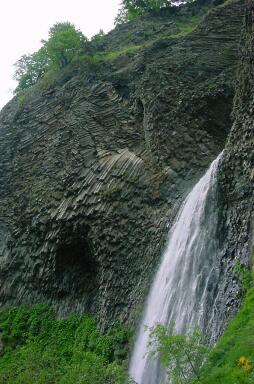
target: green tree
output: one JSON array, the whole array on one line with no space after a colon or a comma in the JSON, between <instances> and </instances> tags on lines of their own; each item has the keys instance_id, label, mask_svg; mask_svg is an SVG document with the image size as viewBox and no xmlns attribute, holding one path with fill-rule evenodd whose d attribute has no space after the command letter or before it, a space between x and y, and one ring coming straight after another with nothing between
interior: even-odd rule
<instances>
[{"instance_id":1,"label":"green tree","mask_svg":"<svg viewBox=\"0 0 254 384\"><path fill-rule=\"evenodd\" d=\"M147 12L156 11L164 7L168 7L172 5L172 0L123 0L122 3L122 7L120 10L116 19L116 23L121 23L130 20L132 20L141 15Z\"/></svg>"},{"instance_id":2,"label":"green tree","mask_svg":"<svg viewBox=\"0 0 254 384\"><path fill-rule=\"evenodd\" d=\"M192 380L196 380L199 381L201 367L207 357L209 350L206 344L204 337L199 329L195 329L185 335L176 334L174 330L174 324L171 324L167 327L159 325L152 329L150 336L151 357L159 356L161 364L166 368L167 374L172 381L173 384L179 384L188 383Z\"/></svg>"},{"instance_id":3,"label":"green tree","mask_svg":"<svg viewBox=\"0 0 254 384\"><path fill-rule=\"evenodd\" d=\"M89 315L84 314L80 316L75 315L62 319L57 319L53 310L46 305L37 305L33 307L22 306L10 309L0 310L0 384L69 384L73 383L92 384L125 384L129 383L128 379L126 359L128 354L129 332L125 327L114 325L107 333L103 334L98 330L96 320Z\"/></svg>"},{"instance_id":4,"label":"green tree","mask_svg":"<svg viewBox=\"0 0 254 384\"><path fill-rule=\"evenodd\" d=\"M83 45L87 40L81 31L77 30L74 25L68 22L64 22L55 24L49 31L49 38L47 41L43 41L45 49L50 60L53 66L61 68L67 65L73 58L81 49Z\"/></svg>"},{"instance_id":5,"label":"green tree","mask_svg":"<svg viewBox=\"0 0 254 384\"><path fill-rule=\"evenodd\" d=\"M14 64L15 68L14 79L18 81L18 86L15 91L15 93L19 93L19 92L32 86L43 76L49 67L51 62L49 57L46 52L45 47L43 47L34 53L29 55L24 55Z\"/></svg>"},{"instance_id":6,"label":"green tree","mask_svg":"<svg viewBox=\"0 0 254 384\"><path fill-rule=\"evenodd\" d=\"M101 28L98 33L94 35L91 39L91 41L100 41L105 35L105 33L104 32Z\"/></svg>"},{"instance_id":7,"label":"green tree","mask_svg":"<svg viewBox=\"0 0 254 384\"><path fill-rule=\"evenodd\" d=\"M116 26L127 22L128 20L128 11L124 5L122 3L122 7L118 10L118 13L114 21L114 23Z\"/></svg>"},{"instance_id":8,"label":"green tree","mask_svg":"<svg viewBox=\"0 0 254 384\"><path fill-rule=\"evenodd\" d=\"M28 55L24 55L14 64L15 68L14 79L18 81L18 86L15 91L16 94L32 86L50 70L55 69L60 69L68 65L77 54L84 48L87 41L86 37L69 22L63 22L61 23L56 23L49 31L49 36L48 40L42 40L42 47L35 53Z\"/></svg>"},{"instance_id":9,"label":"green tree","mask_svg":"<svg viewBox=\"0 0 254 384\"><path fill-rule=\"evenodd\" d=\"M193 0L122 0L121 7L115 20L115 24L121 24L125 22L130 21L148 12L158 12L162 8L170 7L177 3L185 3L195 1Z\"/></svg>"}]
</instances>

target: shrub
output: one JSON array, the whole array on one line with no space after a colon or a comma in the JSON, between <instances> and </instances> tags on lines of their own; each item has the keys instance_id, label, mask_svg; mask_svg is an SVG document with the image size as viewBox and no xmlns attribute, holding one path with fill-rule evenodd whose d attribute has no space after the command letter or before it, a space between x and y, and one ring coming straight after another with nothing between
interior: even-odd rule
<instances>
[{"instance_id":1,"label":"shrub","mask_svg":"<svg viewBox=\"0 0 254 384\"><path fill-rule=\"evenodd\" d=\"M183 3L195 1L193 0L156 0L122 0L122 5L115 20L115 24L120 24L125 22L130 21L148 12L158 12L162 8L169 7L177 3Z\"/></svg>"},{"instance_id":2,"label":"shrub","mask_svg":"<svg viewBox=\"0 0 254 384\"><path fill-rule=\"evenodd\" d=\"M174 324L171 324L167 327L158 324L151 332L151 340L150 344L152 347L151 358L155 355L159 356L161 364L166 368L167 374L173 383L177 384L184 383L189 383L192 378L199 380L201 367L207 357L209 349L201 332L199 329L195 329L184 335L176 334L174 330Z\"/></svg>"},{"instance_id":3,"label":"shrub","mask_svg":"<svg viewBox=\"0 0 254 384\"><path fill-rule=\"evenodd\" d=\"M70 384L74 383L91 384L124 384L127 380L126 365L125 361L128 351L129 331L125 328L118 325L112 328L104 335L98 330L95 319L88 315L77 316L73 315L65 319L57 320L52 309L45 305L37 305L33 307L24 306L0 311L0 333L3 345L2 355L0 359L0 384Z\"/></svg>"},{"instance_id":4,"label":"shrub","mask_svg":"<svg viewBox=\"0 0 254 384\"><path fill-rule=\"evenodd\" d=\"M61 23L56 23L49 31L49 36L48 40L42 40L43 46L35 53L28 55L24 55L13 65L16 67L14 75L14 79L18 81L18 85L14 92L17 94L31 87L49 71L59 69L67 66L86 44L87 40L81 32L75 28L75 26L68 22Z\"/></svg>"},{"instance_id":5,"label":"shrub","mask_svg":"<svg viewBox=\"0 0 254 384\"><path fill-rule=\"evenodd\" d=\"M223 336L218 341L214 348L211 351L206 362L201 370L201 375L200 384L212 384L216 383L221 384L250 384L254 382L253 364L254 358L254 288L250 288L247 293L241 309L236 316L232 319Z\"/></svg>"}]
</instances>

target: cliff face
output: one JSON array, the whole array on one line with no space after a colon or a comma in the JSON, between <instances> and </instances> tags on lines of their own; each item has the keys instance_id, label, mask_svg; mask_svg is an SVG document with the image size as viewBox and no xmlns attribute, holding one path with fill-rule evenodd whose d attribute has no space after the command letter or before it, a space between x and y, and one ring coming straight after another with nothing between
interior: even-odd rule
<instances>
[{"instance_id":1,"label":"cliff face","mask_svg":"<svg viewBox=\"0 0 254 384\"><path fill-rule=\"evenodd\" d=\"M237 274L236 267L237 262L247 267L253 267L254 222L253 218L254 186L254 67L254 8L253 1L249 1L247 5L247 9L245 17L245 27L242 34L240 62L239 66L234 109L233 111L234 123L227 140L219 179L222 207L221 239L224 244L224 248L221 260L221 273L224 278L224 284L221 285L221 291L219 295L219 305L222 305L228 309L222 316L226 318L236 310L241 300L239 281Z\"/></svg>"},{"instance_id":2,"label":"cliff face","mask_svg":"<svg viewBox=\"0 0 254 384\"><path fill-rule=\"evenodd\" d=\"M229 1L212 9L193 32L186 34L175 32L168 38L174 16L163 15L152 18L163 30L163 38L153 37L137 51L120 56L111 62L83 64L65 73L52 85L29 94L24 102L12 101L1 111L0 120L0 301L0 305L40 302L48 302L54 305L60 313L89 310L97 314L103 327L115 320L126 321L137 317L162 251L168 222L172 220L180 201L224 146L231 125L230 116L233 96L238 44L242 23L243 1ZM247 141L249 123L241 112L229 140L224 167L230 167L237 140L237 127L244 118ZM137 33L131 34L134 23L108 35L105 45L117 47L127 34L137 40ZM235 190L233 173L224 170L233 179L226 184ZM145 27L152 19L138 21ZM243 184L247 176L242 175Z\"/></svg>"}]
</instances>

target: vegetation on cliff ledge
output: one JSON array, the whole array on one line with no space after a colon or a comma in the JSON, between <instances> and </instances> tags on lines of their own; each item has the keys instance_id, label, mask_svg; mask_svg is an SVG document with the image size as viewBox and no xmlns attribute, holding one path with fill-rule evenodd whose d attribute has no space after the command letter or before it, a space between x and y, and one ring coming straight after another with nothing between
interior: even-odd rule
<instances>
[{"instance_id":1,"label":"vegetation on cliff ledge","mask_svg":"<svg viewBox=\"0 0 254 384\"><path fill-rule=\"evenodd\" d=\"M116 325L104 335L98 331L95 320L87 315L80 316L74 315L62 320L57 320L53 310L45 305L37 305L33 307L21 307L0 311L0 344L1 348L0 365L0 384L52 384L56 383L67 384L77 383L88 384L121 384L126 382L125 361L128 351L129 330Z\"/></svg>"},{"instance_id":2,"label":"vegetation on cliff ledge","mask_svg":"<svg viewBox=\"0 0 254 384\"><path fill-rule=\"evenodd\" d=\"M198 5L196 10L187 7L182 13L181 8L186 3L195 3L194 0L183 1L181 7L175 7L171 0L129 0L123 2L118 19L117 23L122 24L144 15L151 18L157 15L160 19L159 12L162 8L166 8L170 11L167 17L164 17L164 22L160 22L158 31L158 25L151 20L145 31L140 31L139 34L143 35L144 39L139 42L135 41L135 36L128 35L128 41L123 41L115 50L109 49L107 45L111 41L110 33L106 36L102 30L89 40L72 24L68 22L58 22L49 29L48 39L41 41L42 45L39 50L31 54L25 54L14 64L15 68L14 79L19 83L14 92L17 96L24 96L26 91L32 89L37 84L42 88L51 84L65 71L71 70L74 67L80 67L84 63L95 64L99 62L111 62L124 55L133 54L157 40L172 39L178 39L192 32L197 26L202 16L208 9L206 5Z\"/></svg>"},{"instance_id":3,"label":"vegetation on cliff ledge","mask_svg":"<svg viewBox=\"0 0 254 384\"><path fill-rule=\"evenodd\" d=\"M159 327L154 329L151 336L154 343L152 346L161 357L161 363L167 368L169 376L173 379L174 384L246 384L254 384L254 289L253 284L254 280L253 273L237 262L235 269L242 283L242 293L244 300L241 308L238 314L230 322L225 332L208 354L202 338L197 330L186 336L172 334L172 328Z\"/></svg>"},{"instance_id":4,"label":"vegetation on cliff ledge","mask_svg":"<svg viewBox=\"0 0 254 384\"><path fill-rule=\"evenodd\" d=\"M73 315L65 319L57 320L53 310L45 305L37 305L33 307L24 306L0 311L0 384L70 384L75 382L85 384L126 384L129 380L126 370L130 331L120 326L114 326L104 335L98 331L95 319L87 315ZM185 339L184 336L173 336L160 327L155 334L161 342L163 365L168 366L168 359L182 363L170 368L170 376L174 378L174 384L184 383L195 384L252 384L254 380L254 288L250 287L247 293L240 311L231 321L224 334L219 340L214 348L207 354L208 350L203 342L202 336L196 331ZM194 381L185 375L179 374L187 365L182 346L191 347L190 353L197 369ZM201 368L200 363L205 355L206 362ZM168 350L169 344L174 346L173 352Z\"/></svg>"},{"instance_id":5,"label":"vegetation on cliff ledge","mask_svg":"<svg viewBox=\"0 0 254 384\"><path fill-rule=\"evenodd\" d=\"M254 287L248 293L240 311L232 321L231 321L224 334L219 340L214 349L212 350L206 363L201 371L201 379L196 383L207 384L252 384L254 381Z\"/></svg>"},{"instance_id":6,"label":"vegetation on cliff ledge","mask_svg":"<svg viewBox=\"0 0 254 384\"><path fill-rule=\"evenodd\" d=\"M15 91L17 93L31 87L50 70L60 69L69 64L77 53L85 43L87 39L85 37L80 31L75 28L75 26L68 22L56 23L49 31L49 36L48 40L42 40L43 45L39 50L32 54L28 55L23 55L15 64L16 69L14 77L18 82L18 86Z\"/></svg>"},{"instance_id":7,"label":"vegetation on cliff ledge","mask_svg":"<svg viewBox=\"0 0 254 384\"><path fill-rule=\"evenodd\" d=\"M148 12L158 12L160 9L172 6L173 4L180 3L192 2L195 0L137 0L123 0L118 14L116 18L115 23L117 24L125 22L130 21Z\"/></svg>"}]
</instances>

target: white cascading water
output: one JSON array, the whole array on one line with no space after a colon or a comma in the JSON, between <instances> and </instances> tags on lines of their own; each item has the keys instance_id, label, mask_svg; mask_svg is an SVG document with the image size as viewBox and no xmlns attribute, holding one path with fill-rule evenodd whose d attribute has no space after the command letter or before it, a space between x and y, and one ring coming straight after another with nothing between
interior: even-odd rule
<instances>
[{"instance_id":1,"label":"white cascading water","mask_svg":"<svg viewBox=\"0 0 254 384\"><path fill-rule=\"evenodd\" d=\"M164 372L161 368L158 359L152 360L148 355L149 329L157 324L166 325L174 321L176 332L182 334L197 326L204 330L209 329L209 337L213 339L213 333L216 328L216 313L213 305L215 301L219 274L216 264L218 253L218 244L216 238L217 221L216 200L216 175L219 162L222 155L221 153L186 198L181 207L169 234L167 245L158 271L153 282L146 305L145 311L133 352L130 367L130 375L137 384L159 384L165 379Z\"/></svg>"}]
</instances>

